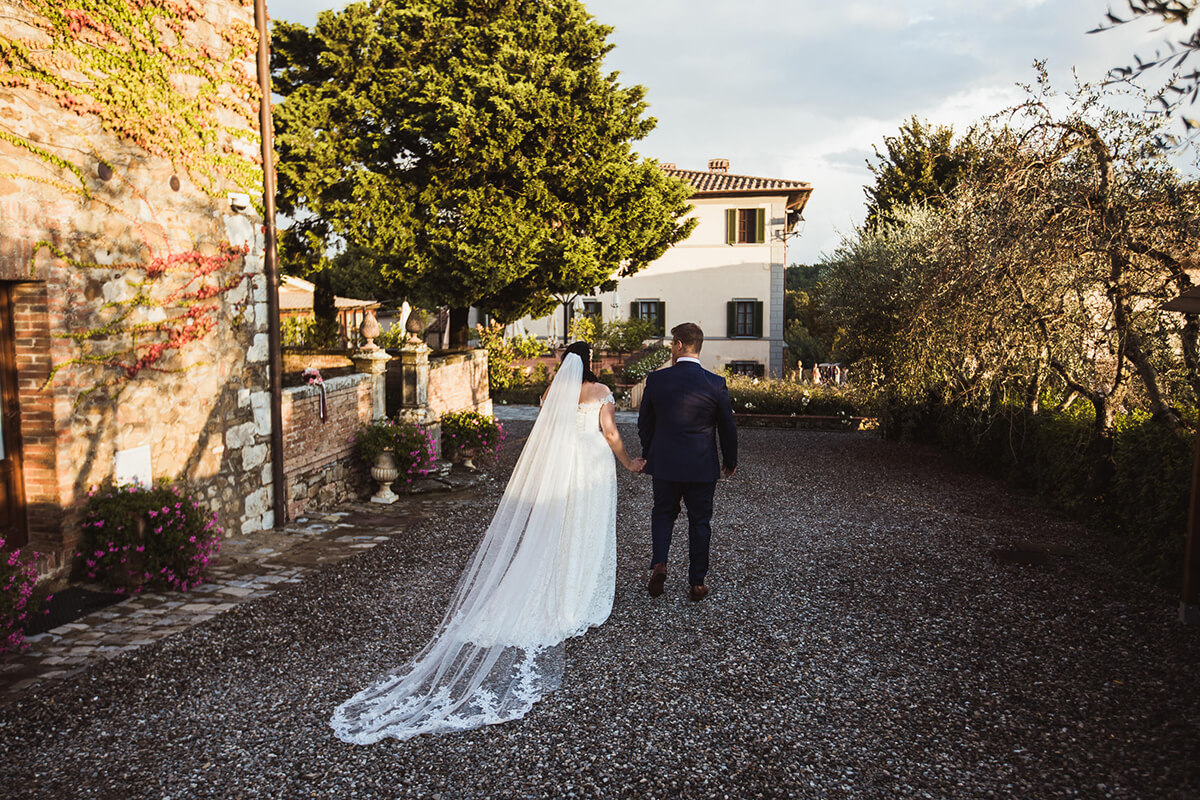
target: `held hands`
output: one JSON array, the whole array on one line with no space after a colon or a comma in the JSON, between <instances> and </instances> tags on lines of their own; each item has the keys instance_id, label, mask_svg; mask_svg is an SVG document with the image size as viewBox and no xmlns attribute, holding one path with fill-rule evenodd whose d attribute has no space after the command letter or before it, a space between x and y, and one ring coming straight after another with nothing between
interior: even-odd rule
<instances>
[{"instance_id":1,"label":"held hands","mask_svg":"<svg viewBox=\"0 0 1200 800\"><path fill-rule=\"evenodd\" d=\"M646 460L643 458L636 458L631 460L627 467L631 472L638 473L642 473L646 464Z\"/></svg>"},{"instance_id":2,"label":"held hands","mask_svg":"<svg viewBox=\"0 0 1200 800\"><path fill-rule=\"evenodd\" d=\"M725 477L728 478L732 477L735 473L737 468L735 467L723 467L722 472Z\"/></svg>"}]
</instances>

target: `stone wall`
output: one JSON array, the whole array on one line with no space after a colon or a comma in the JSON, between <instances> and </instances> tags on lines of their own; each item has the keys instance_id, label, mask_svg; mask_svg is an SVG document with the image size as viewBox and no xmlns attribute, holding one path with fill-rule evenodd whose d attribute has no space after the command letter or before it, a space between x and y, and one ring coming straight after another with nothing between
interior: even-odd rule
<instances>
[{"instance_id":1,"label":"stone wall","mask_svg":"<svg viewBox=\"0 0 1200 800\"><path fill-rule=\"evenodd\" d=\"M430 358L430 371L427 397L430 417L437 418L450 411L471 410L490 415L493 411L489 391L486 350L479 349L463 353L434 356Z\"/></svg>"},{"instance_id":2,"label":"stone wall","mask_svg":"<svg viewBox=\"0 0 1200 800\"><path fill-rule=\"evenodd\" d=\"M170 103L187 102L194 90L199 149L193 159L180 154L174 137L155 139L155 131L180 121L174 110L157 123L128 117L137 109L107 107L139 94L87 95L94 82L82 63L63 53L81 44L120 53L116 30L90 18L72 18L69 34L58 3L0 0L0 36L47 70L71 63L62 92L44 81L15 79L0 87L0 275L16 288L13 312L29 548L44 554L43 572L55 571L77 544L80 508L89 488L113 477L117 453L149 451L149 477L185 483L215 511L226 530L246 533L274 525L270 504L257 501L270 493L266 286L262 275L262 218L247 199L261 193L253 59L245 57L254 44L253 9L241 0L191 0L195 11L156 28L155 49L206 60L215 68L189 75L183 60L164 59ZM200 92L210 89L223 99L215 104ZM119 1L94 13L118 13ZM201 86L213 74L227 84Z\"/></svg>"},{"instance_id":3,"label":"stone wall","mask_svg":"<svg viewBox=\"0 0 1200 800\"><path fill-rule=\"evenodd\" d=\"M288 487L287 516L292 520L309 508L326 507L350 499L360 499L371 487L366 470L359 465L354 454L353 436L359 427L370 423L373 413L372 392L373 376L357 373L352 375L330 379L324 382L326 397L326 421L322 423L320 415L320 389L316 386L286 388L283 395L282 412L284 432L285 474Z\"/></svg>"}]
</instances>

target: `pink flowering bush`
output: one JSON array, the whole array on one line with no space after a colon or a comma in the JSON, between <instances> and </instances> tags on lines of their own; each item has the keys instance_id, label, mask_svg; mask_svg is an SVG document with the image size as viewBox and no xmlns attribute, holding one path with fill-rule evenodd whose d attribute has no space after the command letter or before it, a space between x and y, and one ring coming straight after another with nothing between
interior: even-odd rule
<instances>
[{"instance_id":1,"label":"pink flowering bush","mask_svg":"<svg viewBox=\"0 0 1200 800\"><path fill-rule=\"evenodd\" d=\"M389 451L393 453L401 478L410 483L415 479L429 474L434 468L437 456L437 442L425 426L410 422L381 419L359 429L353 440L356 452L369 470L381 452Z\"/></svg>"},{"instance_id":2,"label":"pink flowering bush","mask_svg":"<svg viewBox=\"0 0 1200 800\"><path fill-rule=\"evenodd\" d=\"M441 419L443 453L452 457L456 454L461 455L471 452L476 460L481 460L486 463L494 462L506 435L502 423L494 417L484 415L474 411L459 411L444 414Z\"/></svg>"},{"instance_id":3,"label":"pink flowering bush","mask_svg":"<svg viewBox=\"0 0 1200 800\"><path fill-rule=\"evenodd\" d=\"M83 522L83 546L76 554L87 577L112 587L115 592L137 593L151 587L186 591L204 581L209 565L216 557L223 533L214 514L207 514L199 503L174 485L162 483L152 488L129 486L108 486L90 493Z\"/></svg>"},{"instance_id":4,"label":"pink flowering bush","mask_svg":"<svg viewBox=\"0 0 1200 800\"><path fill-rule=\"evenodd\" d=\"M18 653L26 648L24 628L30 615L36 612L37 602L33 594L38 573L31 560L25 560L20 551L15 549L3 552L8 542L0 535L0 656Z\"/></svg>"}]
</instances>

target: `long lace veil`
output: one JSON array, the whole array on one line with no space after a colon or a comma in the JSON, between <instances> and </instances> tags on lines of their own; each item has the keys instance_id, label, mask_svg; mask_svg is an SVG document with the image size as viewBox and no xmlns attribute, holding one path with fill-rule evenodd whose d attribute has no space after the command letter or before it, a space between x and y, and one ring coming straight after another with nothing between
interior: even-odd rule
<instances>
[{"instance_id":1,"label":"long lace veil","mask_svg":"<svg viewBox=\"0 0 1200 800\"><path fill-rule=\"evenodd\" d=\"M468 729L522 717L546 693L559 687L562 672L561 641L580 632L558 613L560 589L556 584L564 555L559 548L570 499L567 490L576 459L576 418L582 379L582 360L568 353L555 377L493 517L467 569L462 573L447 611L431 640L412 662L384 676L336 708L330 723L340 740L366 745L387 737L406 739L417 735Z\"/></svg>"}]
</instances>

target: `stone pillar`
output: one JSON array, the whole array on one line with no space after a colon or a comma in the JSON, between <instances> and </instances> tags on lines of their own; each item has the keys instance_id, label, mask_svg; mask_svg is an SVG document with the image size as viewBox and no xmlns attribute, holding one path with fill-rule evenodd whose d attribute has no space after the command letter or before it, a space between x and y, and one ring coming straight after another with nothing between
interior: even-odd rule
<instances>
[{"instance_id":1,"label":"stone pillar","mask_svg":"<svg viewBox=\"0 0 1200 800\"><path fill-rule=\"evenodd\" d=\"M351 357L356 371L372 375L372 420L378 420L386 417L386 397L385 386L387 363L392 359L385 351L378 349L356 351Z\"/></svg>"},{"instance_id":2,"label":"stone pillar","mask_svg":"<svg viewBox=\"0 0 1200 800\"><path fill-rule=\"evenodd\" d=\"M399 418L421 424L426 424L428 413L428 385L430 372L429 357L431 350L424 342L411 336L402 347L399 358L401 365L402 384L400 401Z\"/></svg>"},{"instance_id":3,"label":"stone pillar","mask_svg":"<svg viewBox=\"0 0 1200 800\"><path fill-rule=\"evenodd\" d=\"M362 348L351 356L356 372L372 375L372 421L386 418L386 378L387 364L392 358L375 343L373 339L379 335L380 329L373 310L368 309L360 326L360 332L364 338L365 342Z\"/></svg>"},{"instance_id":4,"label":"stone pillar","mask_svg":"<svg viewBox=\"0 0 1200 800\"><path fill-rule=\"evenodd\" d=\"M399 356L401 376L401 389L400 406L396 415L399 420L411 422L425 426L436 444L439 459L444 459L441 449L441 434L440 419L432 417L428 404L428 389L430 374L429 355L432 351L421 339L411 336L403 345ZM449 471L449 464L444 462L436 471L443 474Z\"/></svg>"}]
</instances>

